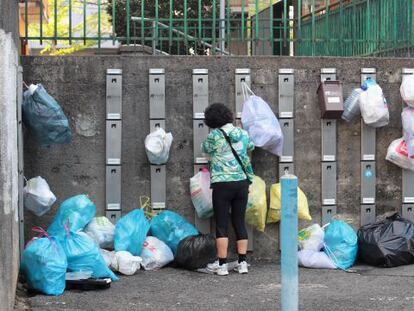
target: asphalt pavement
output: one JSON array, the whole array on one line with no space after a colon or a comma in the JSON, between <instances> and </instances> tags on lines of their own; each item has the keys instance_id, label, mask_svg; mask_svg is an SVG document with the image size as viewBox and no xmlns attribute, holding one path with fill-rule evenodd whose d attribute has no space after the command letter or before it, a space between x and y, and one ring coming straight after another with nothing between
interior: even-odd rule
<instances>
[{"instance_id":1,"label":"asphalt pavement","mask_svg":"<svg viewBox=\"0 0 414 311\"><path fill-rule=\"evenodd\" d=\"M122 276L120 281L113 283L110 289L98 291L66 291L63 296L55 297L40 295L28 296L26 292L20 290L16 310L51 311L61 310L74 311L172 310L195 310L200 311L215 310L280 310L280 266L272 263L253 263L247 276L234 273L223 277L171 268L165 268L158 271L140 271L134 276ZM300 269L299 301L301 310L311 311L373 310L414 310L414 265L389 269L385 269L362 266L356 266L350 272L327 270Z\"/></svg>"}]
</instances>

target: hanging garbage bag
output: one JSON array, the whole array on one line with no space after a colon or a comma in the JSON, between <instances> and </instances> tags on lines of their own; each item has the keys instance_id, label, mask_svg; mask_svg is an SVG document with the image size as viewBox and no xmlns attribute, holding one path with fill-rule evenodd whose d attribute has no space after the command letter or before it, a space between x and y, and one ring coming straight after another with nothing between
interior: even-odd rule
<instances>
[{"instance_id":1,"label":"hanging garbage bag","mask_svg":"<svg viewBox=\"0 0 414 311\"><path fill-rule=\"evenodd\" d=\"M404 102L408 105L412 107L414 107L414 75L410 74L411 75L404 75L402 81L402 83L400 89L401 96Z\"/></svg>"},{"instance_id":2,"label":"hanging garbage bag","mask_svg":"<svg viewBox=\"0 0 414 311\"><path fill-rule=\"evenodd\" d=\"M380 86L373 80L367 86L366 91L362 92L359 97L361 114L365 123L366 124L372 127L383 127L389 123L389 112L387 102L385 98L382 90Z\"/></svg>"},{"instance_id":3,"label":"hanging garbage bag","mask_svg":"<svg viewBox=\"0 0 414 311\"><path fill-rule=\"evenodd\" d=\"M270 206L267 217L267 223L276 223L280 221L281 213L281 187L280 183L271 185L270 196ZM307 198L303 191L298 187L298 218L302 220L312 220L311 215L310 217Z\"/></svg>"},{"instance_id":4,"label":"hanging garbage bag","mask_svg":"<svg viewBox=\"0 0 414 311\"><path fill-rule=\"evenodd\" d=\"M325 252L321 251L314 251L309 249L305 249L298 252L298 262L300 266L308 268L325 269L336 269L336 267L334 263L328 256Z\"/></svg>"},{"instance_id":5,"label":"hanging garbage bag","mask_svg":"<svg viewBox=\"0 0 414 311\"><path fill-rule=\"evenodd\" d=\"M142 263L142 258L138 256L134 256L130 253L126 251L118 251L120 252L116 252L111 262L111 267L116 271L120 272L121 274L128 275L133 275L140 269L141 261Z\"/></svg>"},{"instance_id":6,"label":"hanging garbage bag","mask_svg":"<svg viewBox=\"0 0 414 311\"><path fill-rule=\"evenodd\" d=\"M55 196L50 189L48 184L44 178L38 176L29 180L23 190L24 207L34 213L38 217L42 216L49 211L52 206L56 200Z\"/></svg>"},{"instance_id":7,"label":"hanging garbage bag","mask_svg":"<svg viewBox=\"0 0 414 311\"><path fill-rule=\"evenodd\" d=\"M325 234L323 229L321 228L319 224L313 224L313 225L301 230L298 234L298 238L299 248L302 250L309 250L313 251L318 252L323 248L324 242L324 238Z\"/></svg>"},{"instance_id":8,"label":"hanging garbage bag","mask_svg":"<svg viewBox=\"0 0 414 311\"><path fill-rule=\"evenodd\" d=\"M346 223L342 221L337 220L333 220L327 227L325 230L324 245L324 251L334 263L337 268L345 270L349 268L354 264L356 257L358 249L357 236L352 227Z\"/></svg>"},{"instance_id":9,"label":"hanging garbage bag","mask_svg":"<svg viewBox=\"0 0 414 311\"><path fill-rule=\"evenodd\" d=\"M118 221L115 228L114 247L116 252L122 251L126 251L130 252L133 256L139 256L141 253L143 245L150 227L150 225L144 214L143 209L135 209L124 216Z\"/></svg>"},{"instance_id":10,"label":"hanging garbage bag","mask_svg":"<svg viewBox=\"0 0 414 311\"><path fill-rule=\"evenodd\" d=\"M394 140L390 145L388 148L387 152L386 159L387 160L396 165L402 168L409 170L414 171L414 155L410 157L408 157L408 153L407 148L405 141L401 138L400 139Z\"/></svg>"},{"instance_id":11,"label":"hanging garbage bag","mask_svg":"<svg viewBox=\"0 0 414 311\"><path fill-rule=\"evenodd\" d=\"M142 267L146 270L157 270L163 267L168 264L174 260L174 256L171 250L165 243L158 239L152 236L148 236L145 241L143 249L141 253L142 263Z\"/></svg>"},{"instance_id":12,"label":"hanging garbage bag","mask_svg":"<svg viewBox=\"0 0 414 311\"><path fill-rule=\"evenodd\" d=\"M148 159L151 164L158 165L164 164L168 161L170 148L173 140L173 137L171 133L167 133L161 128L157 128L155 131L148 134L145 140L145 148Z\"/></svg>"},{"instance_id":13,"label":"hanging garbage bag","mask_svg":"<svg viewBox=\"0 0 414 311\"><path fill-rule=\"evenodd\" d=\"M61 204L51 224L48 229L48 233L51 235L60 237L65 234L65 225L68 224L69 226L69 231L76 232L84 229L87 224L92 220L96 213L96 207L94 203L85 195L78 195L69 198L63 202Z\"/></svg>"},{"instance_id":14,"label":"hanging garbage bag","mask_svg":"<svg viewBox=\"0 0 414 311\"><path fill-rule=\"evenodd\" d=\"M71 232L66 227L66 233L62 240L62 246L67 257L68 265L68 270L74 272L91 270L93 278L110 278L114 281L118 280L114 273L109 269L103 257L102 256L99 248L89 236L83 232Z\"/></svg>"},{"instance_id":15,"label":"hanging garbage bag","mask_svg":"<svg viewBox=\"0 0 414 311\"><path fill-rule=\"evenodd\" d=\"M208 169L204 168L190 179L190 189L192 202L195 208L198 217L203 219L210 218L214 213L213 209L212 200L212 191L210 188L210 174Z\"/></svg>"},{"instance_id":16,"label":"hanging garbage bag","mask_svg":"<svg viewBox=\"0 0 414 311\"><path fill-rule=\"evenodd\" d=\"M67 117L65 115L62 109L53 97L49 95L42 85L38 84L39 85L30 85L30 88L24 94L24 99L22 107L22 118L24 123L29 129L41 146L44 147L54 144L66 144L71 142L72 138L72 134Z\"/></svg>"},{"instance_id":17,"label":"hanging garbage bag","mask_svg":"<svg viewBox=\"0 0 414 311\"><path fill-rule=\"evenodd\" d=\"M175 261L180 267L190 270L194 270L206 267L208 263L214 262L217 257L216 248L216 240L212 235L208 234L200 234L196 236L190 236L182 240L179 244L176 252Z\"/></svg>"},{"instance_id":18,"label":"hanging garbage bag","mask_svg":"<svg viewBox=\"0 0 414 311\"><path fill-rule=\"evenodd\" d=\"M160 213L151 220L151 234L162 241L168 245L175 255L179 242L188 236L197 235L199 234L198 230L191 224L182 217L176 213L171 211L166 210Z\"/></svg>"},{"instance_id":19,"label":"hanging garbage bag","mask_svg":"<svg viewBox=\"0 0 414 311\"><path fill-rule=\"evenodd\" d=\"M414 224L408 220L402 218L397 214L388 218L384 221L364 226L359 229L358 234L358 246L359 258L368 264L376 266L387 267L395 267L414 263Z\"/></svg>"},{"instance_id":20,"label":"hanging garbage bag","mask_svg":"<svg viewBox=\"0 0 414 311\"><path fill-rule=\"evenodd\" d=\"M85 231L97 244L101 248L113 248L113 244L115 231L115 226L110 222L108 218L102 216L93 218L91 222L86 226Z\"/></svg>"},{"instance_id":21,"label":"hanging garbage bag","mask_svg":"<svg viewBox=\"0 0 414 311\"><path fill-rule=\"evenodd\" d=\"M283 147L283 136L279 122L272 110L269 106L261 97L255 96L244 82L243 87L245 100L242 111L241 120L243 127L248 133L250 138L255 145L256 146L268 151L273 154L281 156ZM248 96L250 91L251 96Z\"/></svg>"},{"instance_id":22,"label":"hanging garbage bag","mask_svg":"<svg viewBox=\"0 0 414 311\"><path fill-rule=\"evenodd\" d=\"M264 232L265 228L266 220L267 209L266 186L264 180L257 176L254 176L252 184L249 187L249 193L247 207L246 206L245 222L254 228L259 231Z\"/></svg>"},{"instance_id":23,"label":"hanging garbage bag","mask_svg":"<svg viewBox=\"0 0 414 311\"><path fill-rule=\"evenodd\" d=\"M414 156L414 108L408 107L407 107L403 109L402 116L403 136L406 143L408 156L410 157Z\"/></svg>"},{"instance_id":24,"label":"hanging garbage bag","mask_svg":"<svg viewBox=\"0 0 414 311\"><path fill-rule=\"evenodd\" d=\"M46 237L36 238L27 244L22 256L21 271L25 276L29 287L48 295L61 295L65 289L65 276L68 265L65 253L61 245L56 238L49 236L42 228L34 228L34 230L38 230Z\"/></svg>"}]
</instances>

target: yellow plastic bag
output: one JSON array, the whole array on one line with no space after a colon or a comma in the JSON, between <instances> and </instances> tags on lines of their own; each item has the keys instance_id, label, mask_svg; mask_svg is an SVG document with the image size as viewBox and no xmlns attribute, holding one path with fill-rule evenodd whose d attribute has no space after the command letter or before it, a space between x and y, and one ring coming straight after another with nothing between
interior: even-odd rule
<instances>
[{"instance_id":1,"label":"yellow plastic bag","mask_svg":"<svg viewBox=\"0 0 414 311\"><path fill-rule=\"evenodd\" d=\"M281 188L280 183L271 185L270 196L270 208L267 217L267 223L276 223L280 221L281 201ZM306 196L298 186L298 218L302 220L312 220L309 211L308 202Z\"/></svg>"},{"instance_id":2,"label":"yellow plastic bag","mask_svg":"<svg viewBox=\"0 0 414 311\"><path fill-rule=\"evenodd\" d=\"M264 180L257 176L254 176L253 181L249 188L249 195L248 202L246 210L245 219L246 223L254 228L259 231L264 232L266 221L267 205L266 190L266 186Z\"/></svg>"}]
</instances>

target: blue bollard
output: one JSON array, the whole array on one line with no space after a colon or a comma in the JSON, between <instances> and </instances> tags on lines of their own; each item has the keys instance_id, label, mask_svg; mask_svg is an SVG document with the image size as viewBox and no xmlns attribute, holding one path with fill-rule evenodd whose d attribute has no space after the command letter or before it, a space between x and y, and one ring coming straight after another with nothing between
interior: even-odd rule
<instances>
[{"instance_id":1,"label":"blue bollard","mask_svg":"<svg viewBox=\"0 0 414 311\"><path fill-rule=\"evenodd\" d=\"M281 186L281 235L280 233L281 241L281 311L298 311L298 275L297 236L298 232L297 193L298 180L296 176L292 175L285 175L280 178Z\"/></svg>"}]
</instances>

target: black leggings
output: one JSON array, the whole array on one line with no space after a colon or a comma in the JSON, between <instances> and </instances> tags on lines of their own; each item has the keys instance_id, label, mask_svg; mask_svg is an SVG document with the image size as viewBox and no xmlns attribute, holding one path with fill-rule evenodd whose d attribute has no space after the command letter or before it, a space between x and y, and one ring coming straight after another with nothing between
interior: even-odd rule
<instances>
[{"instance_id":1,"label":"black leggings","mask_svg":"<svg viewBox=\"0 0 414 311\"><path fill-rule=\"evenodd\" d=\"M213 194L212 194L214 214L216 225L216 238L228 237L228 225L230 214L230 207L231 209L231 218L233 227L235 231L237 240L246 240L248 237L245 225L245 213L248 200L248 194L249 184L247 180L242 181L226 182L221 182L212 184Z\"/></svg>"}]
</instances>

